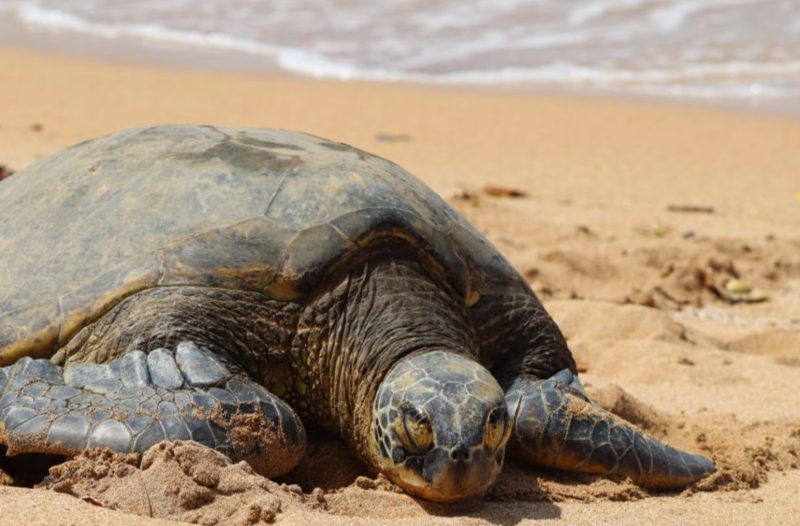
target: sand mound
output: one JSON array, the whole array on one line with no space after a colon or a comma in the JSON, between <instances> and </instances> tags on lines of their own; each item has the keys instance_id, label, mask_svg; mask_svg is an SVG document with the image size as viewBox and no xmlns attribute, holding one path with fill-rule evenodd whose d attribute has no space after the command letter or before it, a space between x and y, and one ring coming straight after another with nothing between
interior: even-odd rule
<instances>
[{"instance_id":1,"label":"sand mound","mask_svg":"<svg viewBox=\"0 0 800 526\"><path fill-rule=\"evenodd\" d=\"M705 491L718 490L735 491L756 488L766 483L771 472L782 472L787 470L800 468L800 422L763 422L745 425L736 422L734 417L730 416L726 418L717 417L697 426L704 429L696 438L698 445L707 450L717 463L718 472L696 484L688 493L696 490Z\"/></svg>"},{"instance_id":2,"label":"sand mound","mask_svg":"<svg viewBox=\"0 0 800 526\"><path fill-rule=\"evenodd\" d=\"M0 486L10 486L14 484L14 478L0 468Z\"/></svg>"},{"instance_id":3,"label":"sand mound","mask_svg":"<svg viewBox=\"0 0 800 526\"><path fill-rule=\"evenodd\" d=\"M765 483L770 473L800 468L800 422L758 422L750 424L742 424L733 415L690 418L664 414L635 398L618 386L611 385L601 389L592 390L590 394L601 406L635 424L661 440L700 452L714 459L718 469L717 473L700 481L686 491L726 490L731 491L755 488Z\"/></svg>"},{"instance_id":4,"label":"sand mound","mask_svg":"<svg viewBox=\"0 0 800 526\"><path fill-rule=\"evenodd\" d=\"M226 456L211 449L192 442L159 443L144 454L138 467L136 455L122 455L103 450L91 450L73 459L52 468L43 486L56 491L70 494L98 505L144 516L164 518L211 526L217 524L248 525L273 522L278 514L294 505L312 508L325 507L325 502L319 491L306 495L296 486L281 485L259 476L244 461L233 465Z\"/></svg>"},{"instance_id":5,"label":"sand mound","mask_svg":"<svg viewBox=\"0 0 800 526\"><path fill-rule=\"evenodd\" d=\"M671 420L669 416L663 414L651 406L638 400L616 384L611 384L602 388L591 390L590 395L600 406L609 411L632 423L657 438L664 438L668 435Z\"/></svg>"},{"instance_id":6,"label":"sand mound","mask_svg":"<svg viewBox=\"0 0 800 526\"><path fill-rule=\"evenodd\" d=\"M636 305L620 305L608 302L587 300L581 301L555 300L547 303L548 311L557 319L560 328L568 340L576 338L595 341L606 340L654 340L677 343L685 339L684 328L670 317L669 313Z\"/></svg>"}]
</instances>

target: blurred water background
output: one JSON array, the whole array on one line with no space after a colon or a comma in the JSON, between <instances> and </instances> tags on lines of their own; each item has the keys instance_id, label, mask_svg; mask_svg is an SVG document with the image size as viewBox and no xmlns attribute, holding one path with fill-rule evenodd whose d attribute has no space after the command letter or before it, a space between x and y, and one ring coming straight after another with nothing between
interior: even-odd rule
<instances>
[{"instance_id":1,"label":"blurred water background","mask_svg":"<svg viewBox=\"0 0 800 526\"><path fill-rule=\"evenodd\" d=\"M477 86L500 89L655 97L697 102L751 107L800 113L800 0L268 0L0 0L0 14L4 27L24 30L31 41L41 40L63 50L75 36L91 39L75 49L106 53L120 45L154 60L171 52L191 57L190 66L277 70L318 78Z\"/></svg>"}]
</instances>

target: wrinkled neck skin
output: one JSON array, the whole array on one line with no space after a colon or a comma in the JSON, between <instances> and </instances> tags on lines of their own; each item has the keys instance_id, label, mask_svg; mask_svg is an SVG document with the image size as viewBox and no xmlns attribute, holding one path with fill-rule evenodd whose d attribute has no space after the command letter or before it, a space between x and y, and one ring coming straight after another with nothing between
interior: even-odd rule
<instances>
[{"instance_id":1,"label":"wrinkled neck skin","mask_svg":"<svg viewBox=\"0 0 800 526\"><path fill-rule=\"evenodd\" d=\"M374 469L381 469L376 463L370 441L373 402L380 383L393 365L406 356L435 351L442 351L476 357L460 307L445 285L439 283L416 263L390 260L364 266L360 271L344 277L336 287L321 296L304 310L292 346L296 399L292 401L298 410L319 425L341 435L361 458Z\"/></svg>"}]
</instances>

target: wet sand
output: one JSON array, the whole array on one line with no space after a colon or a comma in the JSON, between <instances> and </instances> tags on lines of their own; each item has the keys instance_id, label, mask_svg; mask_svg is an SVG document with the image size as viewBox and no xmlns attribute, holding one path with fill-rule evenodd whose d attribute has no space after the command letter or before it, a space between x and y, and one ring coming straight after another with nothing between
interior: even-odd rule
<instances>
[{"instance_id":1,"label":"wet sand","mask_svg":"<svg viewBox=\"0 0 800 526\"><path fill-rule=\"evenodd\" d=\"M485 501L448 508L417 501L366 475L338 442L317 443L306 466L284 483L300 483L300 488L260 481L242 466L228 466L191 447L178 456L155 450L147 470L122 459L91 456L77 460L50 482L53 489L0 488L0 524L144 524L139 517L118 510L220 524L272 519L287 524L516 524L546 519L548 524L687 524L786 524L800 515L800 286L800 120L709 109L574 98L513 95L404 86L274 79L245 74L175 71L91 62L13 51L0 51L0 164L13 171L67 145L126 127L160 123L200 123L297 129L345 142L394 160L432 186L487 235L531 283L567 336L588 390L600 403L675 445L714 457L720 473L680 493L649 494L627 481L552 473L511 464ZM230 479L231 494L210 490L180 460L182 454ZM755 291L738 294L729 282L737 279ZM504 189L525 194L513 198Z\"/></svg>"}]
</instances>

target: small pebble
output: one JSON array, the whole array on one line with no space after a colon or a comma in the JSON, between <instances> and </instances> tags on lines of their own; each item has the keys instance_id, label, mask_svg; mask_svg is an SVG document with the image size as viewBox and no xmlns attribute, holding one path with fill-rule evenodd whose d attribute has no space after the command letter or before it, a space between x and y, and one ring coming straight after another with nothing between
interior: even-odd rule
<instances>
[{"instance_id":1,"label":"small pebble","mask_svg":"<svg viewBox=\"0 0 800 526\"><path fill-rule=\"evenodd\" d=\"M762 302L767 300L768 296L765 291L758 289L753 289L748 283L738 279L731 279L726 282L725 287L726 292L730 295L730 300L738 302L753 303Z\"/></svg>"},{"instance_id":2,"label":"small pebble","mask_svg":"<svg viewBox=\"0 0 800 526\"><path fill-rule=\"evenodd\" d=\"M409 134L403 133L398 134L388 133L379 133L375 135L375 141L386 142L411 142L413 137Z\"/></svg>"},{"instance_id":3,"label":"small pebble","mask_svg":"<svg viewBox=\"0 0 800 526\"><path fill-rule=\"evenodd\" d=\"M727 291L736 294L745 294L750 293L752 289L750 285L742 280L736 279L731 279L726 282L725 287Z\"/></svg>"},{"instance_id":4,"label":"small pebble","mask_svg":"<svg viewBox=\"0 0 800 526\"><path fill-rule=\"evenodd\" d=\"M671 228L667 226L663 225L654 225L651 230L652 234L657 237L665 237L671 233Z\"/></svg>"},{"instance_id":5,"label":"small pebble","mask_svg":"<svg viewBox=\"0 0 800 526\"><path fill-rule=\"evenodd\" d=\"M768 294L764 291L759 289L753 289L749 294L746 301L755 303L756 302L760 302L765 301L769 298Z\"/></svg>"},{"instance_id":6,"label":"small pebble","mask_svg":"<svg viewBox=\"0 0 800 526\"><path fill-rule=\"evenodd\" d=\"M464 191L457 193L453 195L453 199L466 202L474 206L478 206L480 202L478 195L472 192L465 190Z\"/></svg>"}]
</instances>

